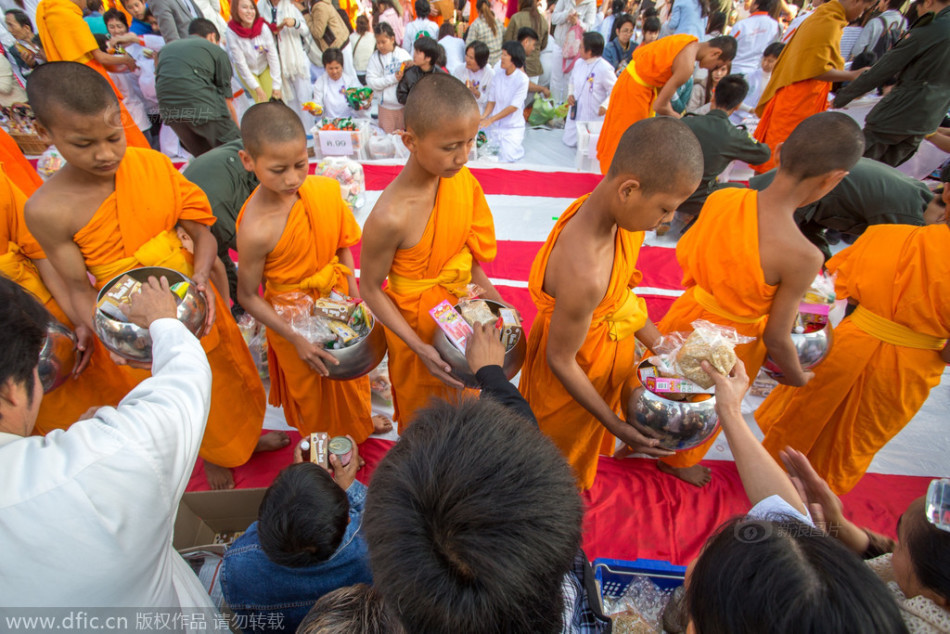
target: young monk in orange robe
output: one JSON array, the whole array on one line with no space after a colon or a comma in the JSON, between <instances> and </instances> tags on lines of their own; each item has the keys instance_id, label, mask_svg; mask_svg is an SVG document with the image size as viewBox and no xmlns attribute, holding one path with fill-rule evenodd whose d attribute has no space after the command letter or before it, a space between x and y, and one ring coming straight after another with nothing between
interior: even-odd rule
<instances>
[{"instance_id":1,"label":"young monk in orange robe","mask_svg":"<svg viewBox=\"0 0 950 634\"><path fill-rule=\"evenodd\" d=\"M866 70L844 71L844 61L840 53L840 43L843 29L875 4L874 0L831 0L817 8L797 30L781 54L756 109L756 114L761 118L753 135L758 141L768 144L773 153L770 160L753 168L760 174L775 168L775 147L786 139L800 122L812 115L827 110L828 96L832 82L851 81Z\"/></svg>"},{"instance_id":2,"label":"young monk in orange robe","mask_svg":"<svg viewBox=\"0 0 950 634\"><path fill-rule=\"evenodd\" d=\"M0 161L7 176L27 198L31 196L43 183L42 179L30 163L25 157L19 147L10 135L0 128Z\"/></svg>"},{"instance_id":3,"label":"young monk in orange robe","mask_svg":"<svg viewBox=\"0 0 950 634\"><path fill-rule=\"evenodd\" d=\"M950 192L945 186L943 196L932 201L925 215L929 227L890 225L870 227L853 246L833 257L826 265L836 276L837 295L857 304L856 310L835 329L834 344L828 357L815 370L815 380L803 389L792 390L779 385L756 412L756 418L765 435L763 444L774 457L788 446L805 453L815 469L838 495L849 492L863 476L877 452L911 420L940 380L950 357L950 260L950 228L947 214Z\"/></svg>"},{"instance_id":4,"label":"young monk in orange robe","mask_svg":"<svg viewBox=\"0 0 950 634\"><path fill-rule=\"evenodd\" d=\"M699 319L735 329L740 334L756 340L736 347L736 353L751 378L756 376L768 353L785 374L782 382L796 387L806 384L814 375L803 370L790 337L803 295L822 268L823 254L800 233L794 221L794 211L826 195L848 172L863 152L863 135L854 120L842 113L823 113L804 120L780 148L779 169L771 186L761 192L743 189L724 189L709 196L694 226L678 241L677 258L684 272L685 293L676 300L658 327L663 333L692 331L692 322ZM659 461L660 469L699 487L709 482L710 470L698 464L719 433L700 445Z\"/></svg>"},{"instance_id":5,"label":"young monk in orange robe","mask_svg":"<svg viewBox=\"0 0 950 634\"><path fill-rule=\"evenodd\" d=\"M733 59L736 49L736 40L728 36L715 37L706 42L698 42L696 37L688 35L671 35L639 47L634 51L631 61L620 75L611 92L610 101L597 146L598 158L602 173L606 174L611 165L612 159L620 139L628 127L637 121L657 115L679 117L670 103L679 87L691 77L696 63L711 71L724 65Z\"/></svg>"},{"instance_id":6,"label":"young monk in orange robe","mask_svg":"<svg viewBox=\"0 0 950 634\"><path fill-rule=\"evenodd\" d=\"M134 60L127 55L110 55L101 51L87 24L83 21L83 10L86 0L43 0L36 13L36 25L48 62L65 61L82 63L93 69L105 78L119 101L121 125L124 129L128 144L135 147L149 148L150 146L144 135L137 126L122 102L123 97L109 77L105 65L119 71L125 65L130 71L136 68Z\"/></svg>"},{"instance_id":7,"label":"young monk in orange robe","mask_svg":"<svg viewBox=\"0 0 950 634\"><path fill-rule=\"evenodd\" d=\"M326 379L327 366L336 362L321 344L310 343L277 314L272 304L287 293L303 293L314 299L328 296L333 289L358 297L351 246L359 241L361 232L352 213L341 196L339 183L328 178L307 175L309 165L305 131L296 114L280 102L256 104L245 113L241 125L244 147L241 156L245 169L256 174L261 184L251 195L237 219L239 260L238 289L240 304L267 328L271 404L283 408L287 421L304 435L323 430L333 436L349 435L359 444L374 432L369 377L346 381ZM265 287L264 298L257 293L263 279Z\"/></svg>"},{"instance_id":8,"label":"young monk in orange robe","mask_svg":"<svg viewBox=\"0 0 950 634\"><path fill-rule=\"evenodd\" d=\"M92 408L104 405L116 405L135 385L121 369L112 363L107 352L89 330L81 326L77 334L80 362L73 376L53 391L45 395L39 409L35 431L44 435L54 429L65 429ZM73 330L77 330L53 298L44 281L48 280L55 289L63 283L27 229L23 216L23 209L26 198L13 182L0 171L0 264L0 273L18 284L37 298L56 320ZM82 350L89 350L84 358Z\"/></svg>"},{"instance_id":9,"label":"young monk in orange robe","mask_svg":"<svg viewBox=\"0 0 950 634\"><path fill-rule=\"evenodd\" d=\"M703 161L700 145L687 126L670 118L642 120L629 128L621 138L611 169L590 195L578 199L562 214L532 265L528 286L539 311L531 330L519 388L535 413L542 431L554 440L574 469L582 490L594 485L599 453L613 453L615 436L642 452L655 456L671 455L618 416L623 386L636 369L636 339L652 349L660 333L648 318L645 302L633 293L642 276L635 266L644 231L658 226L690 195L701 178Z\"/></svg>"},{"instance_id":10,"label":"young monk in orange robe","mask_svg":"<svg viewBox=\"0 0 950 634\"><path fill-rule=\"evenodd\" d=\"M448 74L430 74L415 84L405 107L406 133L402 139L411 153L405 168L385 190L365 223L361 256L361 293L376 317L385 325L396 419L402 429L410 422L415 411L427 404L430 398L457 398L464 385L450 375L450 368L431 344L438 327L428 312L445 299L454 304L467 293L469 282L484 288L483 298L501 300L479 263L492 261L497 253L493 220L480 185L464 166L478 130L479 112L474 98L461 82ZM388 285L381 289L388 276Z\"/></svg>"},{"instance_id":11,"label":"young monk in orange robe","mask_svg":"<svg viewBox=\"0 0 950 634\"><path fill-rule=\"evenodd\" d=\"M97 295L86 274L91 272L97 288L123 272L142 266L164 266L188 275L209 299L209 314L201 339L214 375L209 418L201 450L210 484L217 488L234 486L229 468L244 464L255 449L273 449L290 442L285 433L260 436L265 406L264 391L249 351L225 303L209 279L218 248L208 226L215 222L206 196L175 169L168 158L155 151L125 147L124 136L108 123L108 117L117 111L117 101L103 78L83 65L65 62L43 64L31 74L27 92L42 133L53 141L68 163L38 190L25 207L26 222L66 285L66 307L73 322L91 328ZM178 223L194 241L194 256L184 249L174 228ZM141 379L147 374L134 372Z\"/></svg>"}]
</instances>

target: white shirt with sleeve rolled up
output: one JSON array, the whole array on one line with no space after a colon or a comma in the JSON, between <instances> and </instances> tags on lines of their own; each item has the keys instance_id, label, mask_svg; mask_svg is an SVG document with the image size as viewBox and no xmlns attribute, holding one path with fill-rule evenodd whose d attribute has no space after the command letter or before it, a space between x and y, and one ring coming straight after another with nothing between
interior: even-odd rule
<instances>
[{"instance_id":1,"label":"white shirt with sleeve rolled up","mask_svg":"<svg viewBox=\"0 0 950 634\"><path fill-rule=\"evenodd\" d=\"M116 407L101 407L93 418L75 423L67 431L56 430L43 437L0 433L0 584L0 607L80 607L214 608L199 579L171 545L177 508L193 469L205 428L210 403L211 371L199 341L176 319L159 319L149 327L153 343L152 376L135 387Z\"/></svg>"}]
</instances>

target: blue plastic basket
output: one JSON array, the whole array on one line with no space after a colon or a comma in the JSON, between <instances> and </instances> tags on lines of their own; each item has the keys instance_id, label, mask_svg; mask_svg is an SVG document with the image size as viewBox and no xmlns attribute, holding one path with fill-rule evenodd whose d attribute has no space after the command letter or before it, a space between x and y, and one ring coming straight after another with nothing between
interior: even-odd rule
<instances>
[{"instance_id":1,"label":"blue plastic basket","mask_svg":"<svg viewBox=\"0 0 950 634\"><path fill-rule=\"evenodd\" d=\"M623 560L602 558L597 558L593 564L596 579L600 587L602 599L607 598L620 598L630 583L637 577L648 577L661 589L673 589L683 584L686 567L673 565L665 561L646 559L638 559L632 562Z\"/></svg>"}]
</instances>

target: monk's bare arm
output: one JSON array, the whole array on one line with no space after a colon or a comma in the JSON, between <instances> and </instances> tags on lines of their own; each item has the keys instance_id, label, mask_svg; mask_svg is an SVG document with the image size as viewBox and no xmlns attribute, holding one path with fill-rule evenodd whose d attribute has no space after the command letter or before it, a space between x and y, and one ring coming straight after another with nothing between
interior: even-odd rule
<instances>
[{"instance_id":1,"label":"monk's bare arm","mask_svg":"<svg viewBox=\"0 0 950 634\"><path fill-rule=\"evenodd\" d=\"M50 262L46 259L38 259L33 261L46 287L57 301L64 313L68 316L77 313L71 303L71 298L66 284ZM73 375L78 376L85 368L91 359L93 332L80 322L74 322L75 332L77 339L77 349L81 352L73 369Z\"/></svg>"},{"instance_id":2,"label":"monk's bare arm","mask_svg":"<svg viewBox=\"0 0 950 634\"><path fill-rule=\"evenodd\" d=\"M327 376L326 363L334 358L318 344L312 344L293 330L289 324L277 314L272 305L257 292L263 280L263 271L266 257L279 238L264 222L256 222L246 216L237 235L237 246L241 256L238 271L237 293L239 302L243 308L257 320L294 345L300 358L322 376Z\"/></svg>"},{"instance_id":3,"label":"monk's bare arm","mask_svg":"<svg viewBox=\"0 0 950 634\"><path fill-rule=\"evenodd\" d=\"M355 261L350 247L341 247L336 252L336 256L341 264L345 266L351 271L355 271ZM347 276L349 292L349 296L356 298L361 297L355 274L351 274Z\"/></svg>"},{"instance_id":4,"label":"monk's bare arm","mask_svg":"<svg viewBox=\"0 0 950 634\"><path fill-rule=\"evenodd\" d=\"M647 437L619 418L599 394L587 375L578 363L576 357L586 338L594 311L601 298L600 290L592 285L581 283L583 276L577 276L566 267L562 267L563 275L555 270L550 279L556 279L557 297L551 319L547 345L547 363L569 394L598 420L607 430L638 451L655 456L665 456L674 453L657 448L658 441Z\"/></svg>"},{"instance_id":5,"label":"monk's bare arm","mask_svg":"<svg viewBox=\"0 0 950 634\"><path fill-rule=\"evenodd\" d=\"M781 369L783 375L779 382L793 386L803 386L812 378L813 373L802 370L795 347L790 337L803 295L815 278L816 273L820 270L823 257L809 244L806 248L799 248L793 257L783 257L780 270L781 279L772 304L763 338L769 355Z\"/></svg>"},{"instance_id":6,"label":"monk's bare arm","mask_svg":"<svg viewBox=\"0 0 950 634\"><path fill-rule=\"evenodd\" d=\"M43 279L53 296L75 326L81 325L92 330L97 293L90 284L84 258L78 246L73 241L66 210L48 204L49 196L34 195L26 204L24 214L28 228L43 249L52 268L61 280L61 284L53 279Z\"/></svg>"},{"instance_id":7,"label":"monk's bare arm","mask_svg":"<svg viewBox=\"0 0 950 634\"><path fill-rule=\"evenodd\" d=\"M217 259L217 241L211 232L209 227L195 221L182 219L178 222L184 230L192 239L194 246L194 271L192 277L197 285L199 291L204 292L208 300L208 314L205 328L201 336L207 335L215 319L215 306L214 289L209 282L214 264Z\"/></svg>"},{"instance_id":8,"label":"monk's bare arm","mask_svg":"<svg viewBox=\"0 0 950 634\"><path fill-rule=\"evenodd\" d=\"M655 352L655 348L660 342L662 335L654 323L649 319L647 319L643 327L635 333L637 339L652 352Z\"/></svg>"},{"instance_id":9,"label":"monk's bare arm","mask_svg":"<svg viewBox=\"0 0 950 634\"><path fill-rule=\"evenodd\" d=\"M483 289L485 292L481 294L481 298L502 302L504 301L493 285L479 262L473 260L472 271L471 269L472 282Z\"/></svg>"},{"instance_id":10,"label":"monk's bare arm","mask_svg":"<svg viewBox=\"0 0 950 634\"><path fill-rule=\"evenodd\" d=\"M368 218L364 227L361 251L361 294L376 318L405 342L408 347L419 356L431 373L448 385L460 389L464 385L449 375L451 368L441 357L432 345L422 340L406 321L394 303L381 289L390 271L397 250L403 238L403 229L397 217L387 212L388 200L385 192Z\"/></svg>"},{"instance_id":11,"label":"monk's bare arm","mask_svg":"<svg viewBox=\"0 0 950 634\"><path fill-rule=\"evenodd\" d=\"M672 108L671 102L677 91L692 75L699 44L694 42L683 49L674 59L672 66L672 76L664 85L655 98L653 108L658 116L669 116L678 118L682 116Z\"/></svg>"}]
</instances>

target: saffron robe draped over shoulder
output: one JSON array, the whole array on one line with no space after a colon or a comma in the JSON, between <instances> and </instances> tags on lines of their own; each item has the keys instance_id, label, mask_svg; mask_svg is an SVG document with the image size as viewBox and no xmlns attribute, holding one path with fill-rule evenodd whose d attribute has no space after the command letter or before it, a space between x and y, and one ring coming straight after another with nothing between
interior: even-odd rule
<instances>
[{"instance_id":1,"label":"saffron robe draped over shoulder","mask_svg":"<svg viewBox=\"0 0 950 634\"><path fill-rule=\"evenodd\" d=\"M328 178L309 176L299 190L299 199L291 209L281 236L274 248L266 257L263 271L266 301L272 302L284 293L299 292L314 298L327 297L335 287L348 295L350 291L347 276L353 272L339 262L336 251L356 245L362 234L351 211L341 197L339 182ZM323 378L300 358L294 344L267 328L268 358L271 381L269 403L283 409L288 423L305 435L322 430L333 436L350 434L357 443L362 443L373 431L370 384L367 376L346 382ZM237 218L238 231L243 221L246 206Z\"/></svg>"},{"instance_id":2,"label":"saffron robe draped over shoulder","mask_svg":"<svg viewBox=\"0 0 950 634\"><path fill-rule=\"evenodd\" d=\"M610 95L610 105L607 110L597 147L597 154L602 173L606 175L623 133L637 121L654 116L653 103L659 91L672 78L672 65L677 55L687 46L698 39L692 35L670 35L635 49L630 62L617 80Z\"/></svg>"},{"instance_id":3,"label":"saffron robe draped over shoulder","mask_svg":"<svg viewBox=\"0 0 950 634\"><path fill-rule=\"evenodd\" d=\"M680 331L688 333L692 331L692 322L699 319L735 329L741 335L754 338L753 342L737 345L735 352L744 365L750 377L755 377L765 359L767 351L762 339L777 286L767 285L761 263L759 244L758 191L732 188L715 192L709 196L695 224L678 242L676 252L678 261L683 271L684 294L678 297L657 327L664 334ZM660 460L679 468L696 465L716 439L718 432L701 445Z\"/></svg>"},{"instance_id":4,"label":"saffron robe draped over shoulder","mask_svg":"<svg viewBox=\"0 0 950 634\"><path fill-rule=\"evenodd\" d=\"M441 179L435 203L422 237L416 245L396 251L385 290L409 325L425 343L432 342L437 326L428 311L446 299L454 305L467 292L467 286L471 281L472 262L492 262L497 252L493 219L481 186L468 169L464 167L455 177ZM430 373L422 361L397 335L386 329L395 416L401 430L410 423L415 411L427 405L430 398L457 398L460 391L447 386Z\"/></svg>"},{"instance_id":5,"label":"saffron robe draped over shoulder","mask_svg":"<svg viewBox=\"0 0 950 634\"><path fill-rule=\"evenodd\" d=\"M756 128L754 137L761 142L768 144L773 156L766 162L753 168L760 174L775 168L775 149L779 143L784 142L799 123L810 116L826 110L831 83L814 79L827 71L844 69L844 61L840 53L840 44L842 33L847 21L844 8L839 2L827 2L816 9L812 15L800 26L781 54L774 70L755 110L761 118Z\"/></svg>"},{"instance_id":6,"label":"saffron robe draped over shoulder","mask_svg":"<svg viewBox=\"0 0 950 634\"><path fill-rule=\"evenodd\" d=\"M765 434L763 444L774 457L788 445L806 454L814 467L838 495L850 491L866 472L875 454L911 420L940 381L946 365L939 355L950 334L950 229L946 223L924 227L882 225L870 227L852 246L833 257L825 266L836 275L837 296L858 302L858 308L835 329L833 345L828 357L814 369L815 378L802 388L777 387L757 410L756 419Z\"/></svg>"},{"instance_id":7,"label":"saffron robe draped over shoulder","mask_svg":"<svg viewBox=\"0 0 950 634\"><path fill-rule=\"evenodd\" d=\"M107 405L115 406L135 385L123 371L112 362L106 350L97 339L93 339L91 361L77 379L69 378L60 386L43 397L37 417L35 432L44 435L54 429L66 429L90 408ZM72 330L73 325L46 288L33 261L45 259L45 255L27 228L23 216L23 209L26 198L13 182L0 173L0 211L2 218L0 225L0 273L18 284L38 299L55 319Z\"/></svg>"},{"instance_id":8,"label":"saffron robe draped over shoulder","mask_svg":"<svg viewBox=\"0 0 950 634\"><path fill-rule=\"evenodd\" d=\"M131 269L146 266L160 266L173 269L190 276L194 272L192 255L184 249L175 231L176 222L189 220L210 226L215 221L206 195L176 170L167 157L156 151L128 148L115 177L115 192L104 201L88 223L74 235L74 240L83 254L87 268L94 277L99 288L114 277ZM260 435L265 409L265 393L249 350L220 293L214 289L216 317L210 333L200 340L207 354L213 377L210 414L199 455L217 466L234 467L245 463L255 448ZM141 379L149 375L141 371L131 371Z\"/></svg>"},{"instance_id":9,"label":"saffron robe draped over shoulder","mask_svg":"<svg viewBox=\"0 0 950 634\"><path fill-rule=\"evenodd\" d=\"M42 179L24 155L12 137L5 131L0 128L0 161L7 178L28 198L43 184Z\"/></svg>"},{"instance_id":10,"label":"saffron robe draped over shoulder","mask_svg":"<svg viewBox=\"0 0 950 634\"><path fill-rule=\"evenodd\" d=\"M130 146L145 148L151 147L144 135L137 126L122 102L123 96L112 81L103 65L94 59L92 52L100 48L88 26L83 19L82 12L79 6L69 0L42 0L36 11L36 25L48 62L67 61L81 63L95 70L107 80L119 101L121 117L121 125L125 131L127 141Z\"/></svg>"},{"instance_id":11,"label":"saffron robe draped over shoulder","mask_svg":"<svg viewBox=\"0 0 950 634\"><path fill-rule=\"evenodd\" d=\"M547 353L549 338L558 335L549 329L557 299L544 292L543 287L548 260L561 233L586 200L586 195L573 203L561 216L534 261L529 278L529 290L539 311L531 329L519 388L538 420L540 429L554 441L570 463L583 490L594 485L599 453L612 453L615 439L599 421L570 395L548 364ZM612 272L605 295L593 313L587 336L576 357L578 363L602 398L616 413L621 408L621 393L626 382L635 370L636 356L635 332L643 327L647 319L646 304L632 292L643 277L635 265L644 237L643 232L631 232L618 228L615 240Z\"/></svg>"}]
</instances>

